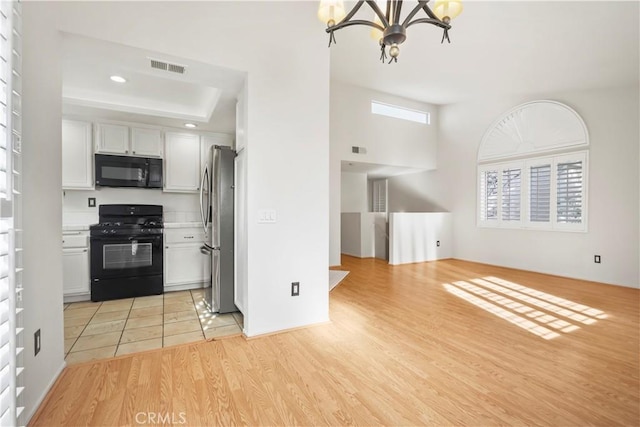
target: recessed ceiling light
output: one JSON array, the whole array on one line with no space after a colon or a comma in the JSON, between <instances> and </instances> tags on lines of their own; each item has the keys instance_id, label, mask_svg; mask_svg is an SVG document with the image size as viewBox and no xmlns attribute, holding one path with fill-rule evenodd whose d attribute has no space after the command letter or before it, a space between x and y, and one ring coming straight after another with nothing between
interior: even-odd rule
<instances>
[{"instance_id":1,"label":"recessed ceiling light","mask_svg":"<svg viewBox=\"0 0 640 427\"><path fill-rule=\"evenodd\" d=\"M196 124L192 123L185 123L184 126L188 128L196 128L197 126Z\"/></svg>"},{"instance_id":2,"label":"recessed ceiling light","mask_svg":"<svg viewBox=\"0 0 640 427\"><path fill-rule=\"evenodd\" d=\"M111 77L110 75L110 79L115 82L120 83L124 83L127 81L124 77L116 75L112 75Z\"/></svg>"}]
</instances>

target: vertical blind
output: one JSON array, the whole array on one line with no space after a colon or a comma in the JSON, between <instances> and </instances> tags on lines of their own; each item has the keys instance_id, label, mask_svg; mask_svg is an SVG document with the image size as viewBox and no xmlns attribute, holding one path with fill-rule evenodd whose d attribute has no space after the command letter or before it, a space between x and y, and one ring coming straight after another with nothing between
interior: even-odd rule
<instances>
[{"instance_id":1,"label":"vertical blind","mask_svg":"<svg viewBox=\"0 0 640 427\"><path fill-rule=\"evenodd\" d=\"M532 222L550 222L551 179L551 165L530 166L529 205L529 220Z\"/></svg>"}]
</instances>

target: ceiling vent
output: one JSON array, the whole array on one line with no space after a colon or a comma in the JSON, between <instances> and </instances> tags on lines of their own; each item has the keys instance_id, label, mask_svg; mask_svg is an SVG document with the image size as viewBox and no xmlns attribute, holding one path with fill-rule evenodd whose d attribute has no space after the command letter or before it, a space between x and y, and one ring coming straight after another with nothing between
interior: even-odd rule
<instances>
[{"instance_id":1,"label":"ceiling vent","mask_svg":"<svg viewBox=\"0 0 640 427\"><path fill-rule=\"evenodd\" d=\"M186 70L186 67L182 65L168 63L163 61L160 61L155 59L149 58L150 62L151 68L172 72L180 74L184 74Z\"/></svg>"}]
</instances>

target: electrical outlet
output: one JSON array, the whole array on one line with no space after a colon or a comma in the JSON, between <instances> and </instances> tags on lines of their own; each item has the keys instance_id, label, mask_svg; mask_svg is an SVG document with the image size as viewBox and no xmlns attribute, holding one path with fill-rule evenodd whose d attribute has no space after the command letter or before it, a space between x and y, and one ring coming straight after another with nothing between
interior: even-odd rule
<instances>
[{"instance_id":1,"label":"electrical outlet","mask_svg":"<svg viewBox=\"0 0 640 427\"><path fill-rule=\"evenodd\" d=\"M300 283L298 282L292 282L291 285L291 296L299 296Z\"/></svg>"},{"instance_id":2,"label":"electrical outlet","mask_svg":"<svg viewBox=\"0 0 640 427\"><path fill-rule=\"evenodd\" d=\"M439 239L436 243L437 247L440 247L440 242Z\"/></svg>"},{"instance_id":3,"label":"electrical outlet","mask_svg":"<svg viewBox=\"0 0 640 427\"><path fill-rule=\"evenodd\" d=\"M601 262L601 256L599 255L594 255L594 263L596 263L600 264Z\"/></svg>"},{"instance_id":4,"label":"electrical outlet","mask_svg":"<svg viewBox=\"0 0 640 427\"><path fill-rule=\"evenodd\" d=\"M91 197L89 198L88 199L88 207L96 207L96 198Z\"/></svg>"},{"instance_id":5,"label":"electrical outlet","mask_svg":"<svg viewBox=\"0 0 640 427\"><path fill-rule=\"evenodd\" d=\"M34 334L34 356L38 355L41 349L41 331L39 328Z\"/></svg>"}]
</instances>

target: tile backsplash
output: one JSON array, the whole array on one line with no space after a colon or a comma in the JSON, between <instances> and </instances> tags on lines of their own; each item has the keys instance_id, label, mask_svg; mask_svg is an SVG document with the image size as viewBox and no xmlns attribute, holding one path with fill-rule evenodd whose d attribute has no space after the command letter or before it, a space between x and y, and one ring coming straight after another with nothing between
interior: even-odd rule
<instances>
[{"instance_id":1,"label":"tile backsplash","mask_svg":"<svg viewBox=\"0 0 640 427\"><path fill-rule=\"evenodd\" d=\"M165 193L160 190L127 188L101 188L97 190L65 190L63 197L63 225L82 225L98 223L98 205L103 204L150 204L163 205L165 222L196 222L200 220L199 207L199 195L194 193ZM88 207L88 198L96 198L96 207Z\"/></svg>"}]
</instances>

